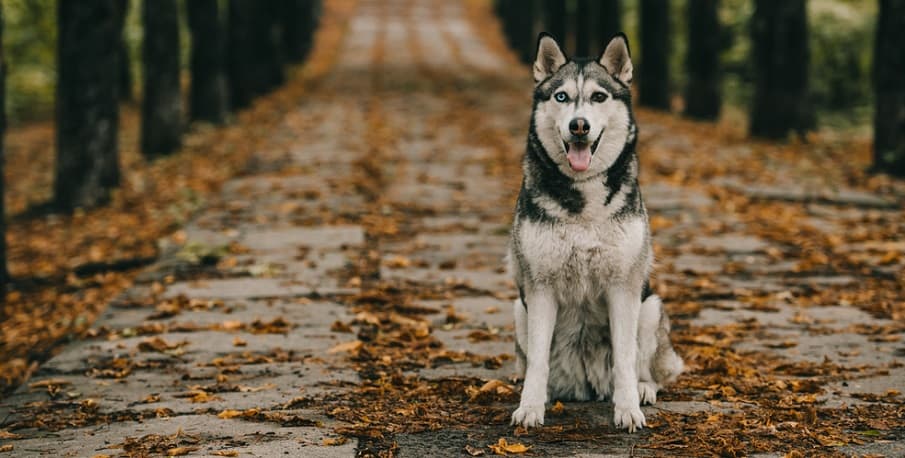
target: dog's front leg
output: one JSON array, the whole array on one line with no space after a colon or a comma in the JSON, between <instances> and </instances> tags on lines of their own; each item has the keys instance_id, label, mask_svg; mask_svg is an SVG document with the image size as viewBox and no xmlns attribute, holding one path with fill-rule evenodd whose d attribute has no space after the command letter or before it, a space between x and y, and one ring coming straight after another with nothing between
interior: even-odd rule
<instances>
[{"instance_id":1,"label":"dog's front leg","mask_svg":"<svg viewBox=\"0 0 905 458\"><path fill-rule=\"evenodd\" d=\"M512 416L512 424L532 427L543 425L549 372L549 364L550 350L557 312L557 306L550 291L541 288L533 291L526 291L525 302L527 306L527 344L525 349L527 358L527 367L519 406Z\"/></svg>"},{"instance_id":2,"label":"dog's front leg","mask_svg":"<svg viewBox=\"0 0 905 458\"><path fill-rule=\"evenodd\" d=\"M625 286L619 286L611 290L607 295L613 353L613 365L614 387L613 397L614 411L614 425L618 428L626 428L631 432L641 428L645 423L645 419L640 407L640 401L638 389L637 356L638 321L641 307L640 299L641 293Z\"/></svg>"}]
</instances>

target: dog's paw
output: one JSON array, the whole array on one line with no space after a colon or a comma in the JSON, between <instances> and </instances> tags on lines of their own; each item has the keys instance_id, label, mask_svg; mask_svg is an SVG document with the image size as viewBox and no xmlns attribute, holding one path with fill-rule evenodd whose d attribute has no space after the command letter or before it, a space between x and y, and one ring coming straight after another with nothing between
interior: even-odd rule
<instances>
[{"instance_id":1,"label":"dog's paw","mask_svg":"<svg viewBox=\"0 0 905 458\"><path fill-rule=\"evenodd\" d=\"M651 405L656 403L657 397L657 393L658 387L656 383L652 382L646 382L642 381L638 383L638 389L640 400L642 405Z\"/></svg>"},{"instance_id":2,"label":"dog's paw","mask_svg":"<svg viewBox=\"0 0 905 458\"><path fill-rule=\"evenodd\" d=\"M539 405L520 405L518 409L513 413L511 423L513 425L527 427L525 428L542 426L544 423L544 404Z\"/></svg>"},{"instance_id":3,"label":"dog's paw","mask_svg":"<svg viewBox=\"0 0 905 458\"><path fill-rule=\"evenodd\" d=\"M641 407L636 405L626 407L614 406L614 424L616 428L625 428L631 433L641 429L646 425L645 417L640 408Z\"/></svg>"}]
</instances>

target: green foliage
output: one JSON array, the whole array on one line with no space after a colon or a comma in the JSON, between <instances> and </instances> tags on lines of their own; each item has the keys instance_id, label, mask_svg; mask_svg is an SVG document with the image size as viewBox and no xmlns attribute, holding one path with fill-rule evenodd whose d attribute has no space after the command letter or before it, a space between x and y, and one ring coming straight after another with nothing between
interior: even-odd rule
<instances>
[{"instance_id":1,"label":"green foliage","mask_svg":"<svg viewBox=\"0 0 905 458\"><path fill-rule=\"evenodd\" d=\"M57 30L57 0L1 0L3 9L4 29L3 44L8 68L6 100L6 110L10 124L38 120L45 120L53 117L55 107ZM133 78L134 93L140 92L141 71L141 45L142 37L141 16L142 0L131 0L123 34L129 54ZM181 16L181 61L187 70L190 42L183 6L180 10Z\"/></svg>"},{"instance_id":2,"label":"green foliage","mask_svg":"<svg viewBox=\"0 0 905 458\"><path fill-rule=\"evenodd\" d=\"M56 82L56 44L57 38L56 15L56 0L2 0L4 27L3 45L8 69L6 99L6 112L11 123L25 120L46 118L52 116L54 109L54 90Z\"/></svg>"}]
</instances>

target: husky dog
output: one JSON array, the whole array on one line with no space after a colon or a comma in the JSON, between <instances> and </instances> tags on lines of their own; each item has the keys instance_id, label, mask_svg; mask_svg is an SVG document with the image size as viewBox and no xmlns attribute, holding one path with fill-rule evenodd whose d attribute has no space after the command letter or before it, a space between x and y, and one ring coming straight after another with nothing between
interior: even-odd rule
<instances>
[{"instance_id":1,"label":"husky dog","mask_svg":"<svg viewBox=\"0 0 905 458\"><path fill-rule=\"evenodd\" d=\"M535 84L532 115L523 167L524 174L513 223L509 260L521 298L514 303L517 363L525 381L518 409L512 414L512 423L528 427L543 425L547 399L576 400L613 399L615 426L632 432L646 424L640 403L655 403L658 390L683 371L683 362L670 345L668 320L658 296L652 294L647 283L652 261L648 219L637 181L639 167L635 147L638 133L631 108L630 87L633 70L627 39L622 33L612 39L599 59L568 59L552 36L541 33L533 69Z\"/></svg>"}]
</instances>

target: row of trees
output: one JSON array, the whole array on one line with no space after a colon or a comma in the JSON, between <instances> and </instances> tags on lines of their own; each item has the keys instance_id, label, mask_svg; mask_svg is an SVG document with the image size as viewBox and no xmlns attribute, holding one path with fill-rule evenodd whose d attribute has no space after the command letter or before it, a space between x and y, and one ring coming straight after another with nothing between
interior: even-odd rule
<instances>
[{"instance_id":1,"label":"row of trees","mask_svg":"<svg viewBox=\"0 0 905 458\"><path fill-rule=\"evenodd\" d=\"M57 0L58 42L57 46L56 133L56 153L53 208L65 212L104 204L120 181L118 135L120 101L132 99L132 78L123 32L130 0ZM310 50L320 10L320 0L187 0L184 7L191 36L188 120L223 124L231 111L248 106L254 99L285 82L285 64L301 62ZM146 0L141 3L142 46L141 117L140 150L145 157L152 159L178 151L186 127L180 81L180 9L178 0ZM6 284L4 236L0 238L0 284ZM0 83L8 70L0 53ZM4 130L4 110L0 110L0 137ZM0 84L0 106L5 98L5 84ZM0 41L2 37L2 11L0 7ZM0 166L4 156L0 146ZM0 216L4 213L0 198Z\"/></svg>"},{"instance_id":2,"label":"row of trees","mask_svg":"<svg viewBox=\"0 0 905 458\"><path fill-rule=\"evenodd\" d=\"M754 13L749 22L754 93L750 108L749 131L752 136L771 139L783 139L792 131L802 134L816 127L816 115L809 91L809 66L810 58L808 21L806 0L754 0ZM509 44L526 63L533 60L537 33L545 29L561 40L571 34L576 55L597 55L611 36L622 29L620 0L587 1L583 0L497 0L496 6ZM905 76L905 0L880 0L873 60L873 85L875 96L874 139L874 166L876 170L905 177ZM684 89L684 116L711 121L719 117L722 101L720 55L725 30L721 30L718 12L719 0L686 0L687 48L685 67L687 82ZM672 36L670 29L670 0L640 0L639 28L640 54L637 76L640 105L668 111L671 107L669 60Z\"/></svg>"}]
</instances>

